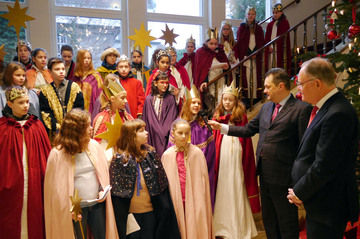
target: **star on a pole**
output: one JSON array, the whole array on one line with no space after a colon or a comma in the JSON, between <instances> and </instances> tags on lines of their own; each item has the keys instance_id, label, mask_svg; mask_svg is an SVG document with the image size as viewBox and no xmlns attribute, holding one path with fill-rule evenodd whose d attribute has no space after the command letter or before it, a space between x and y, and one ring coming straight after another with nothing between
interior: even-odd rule
<instances>
[{"instance_id":1,"label":"star on a pole","mask_svg":"<svg viewBox=\"0 0 360 239\"><path fill-rule=\"evenodd\" d=\"M146 30L144 26L144 25L143 21L140 28L140 30L134 29L135 33L136 34L126 37L128 38L135 41L134 46L140 46L140 47L143 53L145 51L145 47L147 46L151 47L151 46L150 42L157 39L156 37L150 36L150 34L151 30L147 31Z\"/></svg>"},{"instance_id":2,"label":"star on a pole","mask_svg":"<svg viewBox=\"0 0 360 239\"><path fill-rule=\"evenodd\" d=\"M107 131L97 135L95 137L103 139L108 140L108 144L106 150L112 147L116 144L117 139L120 137L120 133L121 127L123 123L118 111L116 111L115 117L114 124L108 123L110 122L105 122L106 125L108 130Z\"/></svg>"},{"instance_id":3,"label":"star on a pole","mask_svg":"<svg viewBox=\"0 0 360 239\"><path fill-rule=\"evenodd\" d=\"M78 215L82 213L82 210L80 205L82 198L80 197L78 197L78 191L79 190L75 189L74 196L70 196L71 202L72 202L72 206L70 210L71 213L74 213L75 218L74 220L76 223L78 219Z\"/></svg>"},{"instance_id":4,"label":"star on a pole","mask_svg":"<svg viewBox=\"0 0 360 239\"><path fill-rule=\"evenodd\" d=\"M15 4L13 8L11 6L7 5L9 12L5 13L1 15L0 16L1 17L6 19L9 20L7 27L14 26L18 38L19 40L19 35L21 27L27 28L26 24L24 23L27 21L35 20L36 19L26 14L28 7L23 8L21 9L20 7L19 0L16 0Z\"/></svg>"},{"instance_id":5,"label":"star on a pole","mask_svg":"<svg viewBox=\"0 0 360 239\"><path fill-rule=\"evenodd\" d=\"M162 39L165 40L165 46L168 42L170 46L172 46L174 42L175 43L176 43L175 38L179 36L178 34L173 33L174 29L170 30L167 24L166 25L166 30L160 30L163 32L163 36L162 36L158 39Z\"/></svg>"},{"instance_id":6,"label":"star on a pole","mask_svg":"<svg viewBox=\"0 0 360 239\"><path fill-rule=\"evenodd\" d=\"M4 43L0 48L0 61L1 59L4 63L4 56L7 54L4 50Z\"/></svg>"}]
</instances>

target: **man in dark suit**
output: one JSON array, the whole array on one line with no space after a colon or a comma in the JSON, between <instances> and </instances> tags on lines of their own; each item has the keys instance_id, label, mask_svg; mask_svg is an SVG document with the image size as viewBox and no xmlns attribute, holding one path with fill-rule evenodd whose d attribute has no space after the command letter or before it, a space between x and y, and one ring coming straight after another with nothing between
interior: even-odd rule
<instances>
[{"instance_id":1,"label":"man in dark suit","mask_svg":"<svg viewBox=\"0 0 360 239\"><path fill-rule=\"evenodd\" d=\"M309 121L309 125L300 144L292 172L294 187L289 189L288 199L292 203L299 205L303 204L307 212L306 221L307 237L311 239L332 238L343 238L343 234L348 221L356 221L359 216L359 209L358 192L355 171L355 166L359 144L358 137L358 120L356 112L349 102L337 89L335 85L335 70L329 62L321 58L315 58L304 63L299 73L298 88L301 92L303 100L315 106Z\"/></svg>"},{"instance_id":2,"label":"man in dark suit","mask_svg":"<svg viewBox=\"0 0 360 239\"><path fill-rule=\"evenodd\" d=\"M260 190L262 209L262 215L267 238L290 238L299 239L298 210L294 205L290 205L286 198L288 187L291 186L291 171L296 154L297 149L307 125L311 110L311 106L294 98L290 91L290 82L289 77L283 69L275 68L267 72L265 76L264 91L271 102L265 104L255 118L250 121L246 126L230 126L218 123L214 121L208 121L213 128L231 136L244 137L250 137L259 132L259 140L256 153L258 164L257 168L260 176Z\"/></svg>"}]
</instances>

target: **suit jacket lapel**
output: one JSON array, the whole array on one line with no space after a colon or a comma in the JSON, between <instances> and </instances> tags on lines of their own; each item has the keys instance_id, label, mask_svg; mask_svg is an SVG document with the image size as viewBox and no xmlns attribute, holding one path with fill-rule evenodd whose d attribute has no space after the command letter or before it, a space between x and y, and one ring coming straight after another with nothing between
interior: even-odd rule
<instances>
[{"instance_id":1,"label":"suit jacket lapel","mask_svg":"<svg viewBox=\"0 0 360 239\"><path fill-rule=\"evenodd\" d=\"M265 117L267 125L271 125L271 120L273 112L273 111L275 108L275 103L271 103L273 104L270 104L268 109L267 110L266 115L266 119Z\"/></svg>"},{"instance_id":2,"label":"suit jacket lapel","mask_svg":"<svg viewBox=\"0 0 360 239\"><path fill-rule=\"evenodd\" d=\"M271 124L274 124L275 123L285 116L287 113L291 111L293 104L294 106L295 98L291 95L290 97L282 108L281 110L272 122Z\"/></svg>"}]
</instances>

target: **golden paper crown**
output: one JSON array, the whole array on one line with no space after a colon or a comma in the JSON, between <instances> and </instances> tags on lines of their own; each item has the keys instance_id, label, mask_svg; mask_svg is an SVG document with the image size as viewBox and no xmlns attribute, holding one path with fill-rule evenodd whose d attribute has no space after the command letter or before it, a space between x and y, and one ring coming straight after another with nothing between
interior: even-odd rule
<instances>
[{"instance_id":1,"label":"golden paper crown","mask_svg":"<svg viewBox=\"0 0 360 239\"><path fill-rule=\"evenodd\" d=\"M111 96L115 96L122 92L126 92L122 85L118 83L113 81L114 80L109 80L107 86L103 85L102 87L103 91L107 97L108 101L109 100Z\"/></svg>"},{"instance_id":2,"label":"golden paper crown","mask_svg":"<svg viewBox=\"0 0 360 239\"><path fill-rule=\"evenodd\" d=\"M23 86L24 87L18 86L14 86L7 89L5 94L6 96L6 100L8 101L12 101L19 97L28 95L28 90Z\"/></svg>"},{"instance_id":3,"label":"golden paper crown","mask_svg":"<svg viewBox=\"0 0 360 239\"><path fill-rule=\"evenodd\" d=\"M213 29L209 28L207 32L208 34L208 39L213 39L211 38L217 39L218 37L218 31L216 27Z\"/></svg>"},{"instance_id":4,"label":"golden paper crown","mask_svg":"<svg viewBox=\"0 0 360 239\"><path fill-rule=\"evenodd\" d=\"M191 34L190 39L189 37L186 41L186 45L188 43L193 43L195 46L196 42L195 40L192 36Z\"/></svg>"},{"instance_id":5,"label":"golden paper crown","mask_svg":"<svg viewBox=\"0 0 360 239\"><path fill-rule=\"evenodd\" d=\"M129 58L125 55L121 55L119 59L119 62L123 62L125 61L129 63L130 63Z\"/></svg>"},{"instance_id":6,"label":"golden paper crown","mask_svg":"<svg viewBox=\"0 0 360 239\"><path fill-rule=\"evenodd\" d=\"M279 11L279 12L283 11L283 8L282 4L278 3L276 3L273 8L273 11Z\"/></svg>"},{"instance_id":7,"label":"golden paper crown","mask_svg":"<svg viewBox=\"0 0 360 239\"><path fill-rule=\"evenodd\" d=\"M198 98L201 99L200 93L199 92L194 84L192 84L191 89L190 91L186 86L185 89L185 98L186 100L190 100L194 98Z\"/></svg>"},{"instance_id":8,"label":"golden paper crown","mask_svg":"<svg viewBox=\"0 0 360 239\"><path fill-rule=\"evenodd\" d=\"M231 94L238 98L239 94L238 88L236 88L236 82L234 79L229 87L225 86L223 91L222 94L228 93L226 94Z\"/></svg>"},{"instance_id":9,"label":"golden paper crown","mask_svg":"<svg viewBox=\"0 0 360 239\"><path fill-rule=\"evenodd\" d=\"M136 50L142 52L140 46L138 45L136 45L132 47L132 52Z\"/></svg>"}]
</instances>

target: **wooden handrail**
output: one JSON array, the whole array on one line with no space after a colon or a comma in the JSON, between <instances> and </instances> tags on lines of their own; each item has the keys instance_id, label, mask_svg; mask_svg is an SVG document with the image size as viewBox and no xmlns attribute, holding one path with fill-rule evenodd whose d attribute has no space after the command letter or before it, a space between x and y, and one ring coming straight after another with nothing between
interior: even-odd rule
<instances>
[{"instance_id":1,"label":"wooden handrail","mask_svg":"<svg viewBox=\"0 0 360 239\"><path fill-rule=\"evenodd\" d=\"M285 6L284 8L283 6L283 10L284 10L294 4L295 3L297 4L301 1L299 0L295 0ZM272 18L272 16L268 17L268 18L263 20L258 23L258 25L261 25Z\"/></svg>"},{"instance_id":2,"label":"wooden handrail","mask_svg":"<svg viewBox=\"0 0 360 239\"><path fill-rule=\"evenodd\" d=\"M214 83L218 80L231 72L237 68L252 57L257 55L258 54L262 53L265 49L266 48L273 44L274 44L279 40L284 37L292 31L296 31L296 30L299 26L303 24L323 10L328 8L331 4L331 2L312 14L299 23L292 27L286 32L278 36L274 39L248 56L242 60L237 64L233 66L229 69L223 73L216 77L207 84L210 85ZM306 47L308 46L303 46Z\"/></svg>"}]
</instances>

